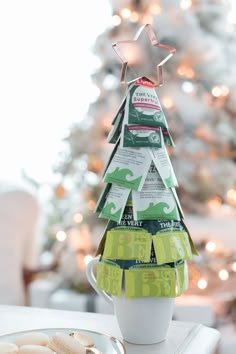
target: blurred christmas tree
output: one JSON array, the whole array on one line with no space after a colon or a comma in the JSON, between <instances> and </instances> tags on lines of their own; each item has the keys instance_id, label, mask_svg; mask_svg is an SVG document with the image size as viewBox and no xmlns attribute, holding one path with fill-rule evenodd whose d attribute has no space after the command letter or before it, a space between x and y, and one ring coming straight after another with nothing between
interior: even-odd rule
<instances>
[{"instance_id":1,"label":"blurred christmas tree","mask_svg":"<svg viewBox=\"0 0 236 354\"><path fill-rule=\"evenodd\" d=\"M81 281L80 276L84 272L77 272L76 263L82 271L88 255L93 256L104 227L104 220L97 218L93 211L101 191L101 174L112 148L106 141L108 133L111 129L111 123L127 88L119 84L121 64L111 48L113 43L126 38L132 39L141 25L150 23L155 30L159 41L177 49L174 59L165 64L164 78L165 84L157 90L163 108L169 117L169 129L176 145L176 149L170 150L171 159L180 187L178 192L184 212L205 215L216 205L234 212L236 205L236 78L236 67L235 58L236 52L234 19L230 3L222 0L182 0L173 2L169 0L114 0L110 3L113 13L110 24L105 32L99 35L94 46L94 53L100 60L100 65L92 75L94 83L100 91L98 98L90 106L86 117L81 121L74 124L65 140L66 148L58 157L54 170L59 182L53 188L52 198L48 203L46 211L46 231L47 241L44 249L50 249L56 240L63 242L69 256L62 267L70 284L76 284ZM166 54L161 50L156 52L142 36L140 40L142 51L138 45L130 49L124 45L130 68L128 73L130 80L140 76L152 77L156 72L155 63L160 62ZM74 270L69 271L72 263L73 254L77 259Z\"/></svg>"}]
</instances>

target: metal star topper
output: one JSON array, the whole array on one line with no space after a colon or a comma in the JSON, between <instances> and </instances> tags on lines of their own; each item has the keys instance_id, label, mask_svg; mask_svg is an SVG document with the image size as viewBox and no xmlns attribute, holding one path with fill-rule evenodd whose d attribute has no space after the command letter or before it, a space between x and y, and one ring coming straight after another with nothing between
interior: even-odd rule
<instances>
[{"instance_id":1,"label":"metal star topper","mask_svg":"<svg viewBox=\"0 0 236 354\"><path fill-rule=\"evenodd\" d=\"M112 44L112 47L122 62L120 81L126 83L126 73L128 66L128 61L122 53L119 47L119 44L129 43L133 43L137 41L144 30L147 32L150 41L152 46L160 48L168 51L170 53L158 64L157 65L157 82L154 82L154 86L160 86L164 83L163 76L163 65L175 54L176 50L176 49L167 45L159 43L157 39L156 35L153 29L150 24L145 24L147 25L143 25L137 33L133 40L124 40L118 41Z\"/></svg>"}]
</instances>

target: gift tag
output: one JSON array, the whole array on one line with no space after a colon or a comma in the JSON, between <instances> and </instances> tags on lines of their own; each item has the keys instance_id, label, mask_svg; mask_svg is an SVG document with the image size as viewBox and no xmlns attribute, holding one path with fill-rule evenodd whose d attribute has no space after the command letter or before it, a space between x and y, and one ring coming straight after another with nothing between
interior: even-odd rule
<instances>
[{"instance_id":1,"label":"gift tag","mask_svg":"<svg viewBox=\"0 0 236 354\"><path fill-rule=\"evenodd\" d=\"M104 182L115 184L119 185L126 188L136 190L141 190L148 172L151 162L151 157L148 151L144 148L126 148L118 147L106 171L104 178Z\"/></svg>"},{"instance_id":2,"label":"gift tag","mask_svg":"<svg viewBox=\"0 0 236 354\"><path fill-rule=\"evenodd\" d=\"M130 124L137 124L149 126L168 128L167 122L160 103L155 89L153 83L149 80L145 78L141 78L134 82L133 86L131 87L127 96L125 108L124 122Z\"/></svg>"},{"instance_id":3,"label":"gift tag","mask_svg":"<svg viewBox=\"0 0 236 354\"><path fill-rule=\"evenodd\" d=\"M134 219L137 220L146 220L165 219L180 220L179 210L174 196L171 189L166 189L160 176L155 166L152 164L150 168L141 192L133 191L132 192L133 209Z\"/></svg>"},{"instance_id":4,"label":"gift tag","mask_svg":"<svg viewBox=\"0 0 236 354\"><path fill-rule=\"evenodd\" d=\"M118 230L112 231L112 230L107 232L106 242L104 251L103 258L115 259L132 260L139 260L145 262L149 262L150 258L152 240L152 236L148 232L144 232L137 230L133 230L133 231L121 229L120 230L116 229Z\"/></svg>"}]
</instances>

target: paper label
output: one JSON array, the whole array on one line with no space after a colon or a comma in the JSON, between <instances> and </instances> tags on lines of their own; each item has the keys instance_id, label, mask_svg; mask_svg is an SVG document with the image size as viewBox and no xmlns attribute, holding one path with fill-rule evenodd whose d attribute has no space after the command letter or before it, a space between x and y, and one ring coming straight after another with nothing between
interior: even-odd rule
<instances>
[{"instance_id":1,"label":"paper label","mask_svg":"<svg viewBox=\"0 0 236 354\"><path fill-rule=\"evenodd\" d=\"M140 80L135 82L128 93L125 108L125 112L124 121L129 124L139 124L147 126L161 127L168 128L165 116L163 112L157 95L154 87L145 85L142 85L142 80Z\"/></svg>"},{"instance_id":2,"label":"paper label","mask_svg":"<svg viewBox=\"0 0 236 354\"><path fill-rule=\"evenodd\" d=\"M121 219L127 200L130 193L130 190L126 188L113 184L110 188L106 196L106 201L103 207L99 216L100 218L104 218L112 220L119 222ZM102 199L101 203L101 205L103 201Z\"/></svg>"},{"instance_id":3,"label":"paper label","mask_svg":"<svg viewBox=\"0 0 236 354\"><path fill-rule=\"evenodd\" d=\"M125 293L127 298L153 297L175 297L175 274L174 269L170 268L146 267L137 268L125 270Z\"/></svg>"},{"instance_id":4,"label":"paper label","mask_svg":"<svg viewBox=\"0 0 236 354\"><path fill-rule=\"evenodd\" d=\"M192 259L192 254L188 236L187 232L181 231L175 230L177 231L169 231L159 232L154 236L152 237L156 256L157 264L162 264L167 263L174 262L181 259Z\"/></svg>"},{"instance_id":5,"label":"paper label","mask_svg":"<svg viewBox=\"0 0 236 354\"><path fill-rule=\"evenodd\" d=\"M106 171L104 178L104 182L110 183L114 183L121 186L129 189L141 191L143 185L151 163L151 156L145 148L124 148L118 147Z\"/></svg>"},{"instance_id":6,"label":"paper label","mask_svg":"<svg viewBox=\"0 0 236 354\"><path fill-rule=\"evenodd\" d=\"M171 189L166 189L159 174L158 173L153 163L150 168L141 192L132 191L133 208L134 220L151 220L159 218L160 219L167 219L180 220L180 217L177 205Z\"/></svg>"},{"instance_id":7,"label":"paper label","mask_svg":"<svg viewBox=\"0 0 236 354\"><path fill-rule=\"evenodd\" d=\"M124 230L117 230L115 231L108 231L107 234L105 247L103 255L103 258L117 259L132 260L139 260L145 262L149 262L150 258L152 238L148 232Z\"/></svg>"},{"instance_id":8,"label":"paper label","mask_svg":"<svg viewBox=\"0 0 236 354\"><path fill-rule=\"evenodd\" d=\"M100 261L97 265L97 272L96 276L97 280L97 287L107 292L112 295L119 297L121 296L123 270L119 268L120 267L114 264L114 265Z\"/></svg>"},{"instance_id":9,"label":"paper label","mask_svg":"<svg viewBox=\"0 0 236 354\"><path fill-rule=\"evenodd\" d=\"M121 145L125 147L148 147L152 146L157 148L158 147L162 147L161 132L161 128L159 127L150 127L139 125L129 125L125 124L123 127L121 137ZM164 140L163 143L164 145Z\"/></svg>"},{"instance_id":10,"label":"paper label","mask_svg":"<svg viewBox=\"0 0 236 354\"><path fill-rule=\"evenodd\" d=\"M165 146L159 149L152 147L149 149L152 159L159 173L166 188L175 187L173 186L178 186L178 184L177 179L175 174L169 157L166 150ZM161 140L163 141L163 139L161 136Z\"/></svg>"}]
</instances>

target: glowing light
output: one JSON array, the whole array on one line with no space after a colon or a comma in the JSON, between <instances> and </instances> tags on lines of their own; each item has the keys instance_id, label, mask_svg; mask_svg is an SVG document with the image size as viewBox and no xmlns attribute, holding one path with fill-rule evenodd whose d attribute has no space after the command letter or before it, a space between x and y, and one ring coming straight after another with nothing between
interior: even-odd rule
<instances>
[{"instance_id":1,"label":"glowing light","mask_svg":"<svg viewBox=\"0 0 236 354\"><path fill-rule=\"evenodd\" d=\"M96 206L96 202L93 200L89 200L88 205L89 210L94 210L95 206Z\"/></svg>"},{"instance_id":2,"label":"glowing light","mask_svg":"<svg viewBox=\"0 0 236 354\"><path fill-rule=\"evenodd\" d=\"M153 23L153 16L148 15L144 15L146 16L143 16L142 21L143 24L147 24L148 23L152 25Z\"/></svg>"},{"instance_id":3,"label":"glowing light","mask_svg":"<svg viewBox=\"0 0 236 354\"><path fill-rule=\"evenodd\" d=\"M202 290L206 289L208 285L208 283L205 279L201 278L201 280L200 278L197 284L198 288Z\"/></svg>"},{"instance_id":4,"label":"glowing light","mask_svg":"<svg viewBox=\"0 0 236 354\"><path fill-rule=\"evenodd\" d=\"M229 274L227 270L225 269L223 269L219 271L218 275L221 280L224 281L228 280L229 276Z\"/></svg>"},{"instance_id":5,"label":"glowing light","mask_svg":"<svg viewBox=\"0 0 236 354\"><path fill-rule=\"evenodd\" d=\"M185 10L189 9L192 5L192 1L190 0L181 0L180 3L180 7L184 10Z\"/></svg>"},{"instance_id":6,"label":"glowing light","mask_svg":"<svg viewBox=\"0 0 236 354\"><path fill-rule=\"evenodd\" d=\"M236 190L232 188L233 189L228 190L227 195L227 197L228 201L234 204L236 204Z\"/></svg>"},{"instance_id":7,"label":"glowing light","mask_svg":"<svg viewBox=\"0 0 236 354\"><path fill-rule=\"evenodd\" d=\"M215 242L211 241L209 241L208 243L207 241L206 247L205 245L206 250L210 252L214 252L216 248L216 246Z\"/></svg>"},{"instance_id":8,"label":"glowing light","mask_svg":"<svg viewBox=\"0 0 236 354\"><path fill-rule=\"evenodd\" d=\"M159 4L153 4L152 6L151 4L150 11L152 14L156 14L157 15L161 13L161 8Z\"/></svg>"},{"instance_id":9,"label":"glowing light","mask_svg":"<svg viewBox=\"0 0 236 354\"><path fill-rule=\"evenodd\" d=\"M120 16L116 15L115 15L113 16L112 17L112 24L115 26L119 26L121 24L121 20Z\"/></svg>"},{"instance_id":10,"label":"glowing light","mask_svg":"<svg viewBox=\"0 0 236 354\"><path fill-rule=\"evenodd\" d=\"M126 19L127 19L131 16L131 12L130 9L126 8L124 8L123 10L122 8L121 15L122 17Z\"/></svg>"},{"instance_id":11,"label":"glowing light","mask_svg":"<svg viewBox=\"0 0 236 354\"><path fill-rule=\"evenodd\" d=\"M211 91L213 96L215 97L226 96L228 95L230 90L229 89L227 86L223 85L221 86L217 86L213 87Z\"/></svg>"},{"instance_id":12,"label":"glowing light","mask_svg":"<svg viewBox=\"0 0 236 354\"><path fill-rule=\"evenodd\" d=\"M189 81L184 81L182 85L182 90L187 93L192 93L194 90L194 85Z\"/></svg>"},{"instance_id":13,"label":"glowing light","mask_svg":"<svg viewBox=\"0 0 236 354\"><path fill-rule=\"evenodd\" d=\"M62 230L61 230L57 232L56 235L56 239L60 242L62 242L66 240L67 236L66 232Z\"/></svg>"},{"instance_id":14,"label":"glowing light","mask_svg":"<svg viewBox=\"0 0 236 354\"><path fill-rule=\"evenodd\" d=\"M163 106L168 109L172 108L173 106L173 101L170 97L166 96L164 98L163 96L162 102Z\"/></svg>"},{"instance_id":15,"label":"glowing light","mask_svg":"<svg viewBox=\"0 0 236 354\"><path fill-rule=\"evenodd\" d=\"M130 21L136 23L134 22L138 22L139 18L139 14L136 12L132 12L130 16Z\"/></svg>"},{"instance_id":16,"label":"glowing light","mask_svg":"<svg viewBox=\"0 0 236 354\"><path fill-rule=\"evenodd\" d=\"M113 89L117 87L118 87L119 82L120 83L117 77L111 74L109 74L104 78L103 85L104 89L108 90Z\"/></svg>"},{"instance_id":17,"label":"glowing light","mask_svg":"<svg viewBox=\"0 0 236 354\"><path fill-rule=\"evenodd\" d=\"M220 97L222 94L222 89L218 86L214 86L216 87L213 87L211 91L213 96L216 97Z\"/></svg>"},{"instance_id":18,"label":"glowing light","mask_svg":"<svg viewBox=\"0 0 236 354\"><path fill-rule=\"evenodd\" d=\"M232 269L235 273L236 271L236 262L233 262L232 267Z\"/></svg>"},{"instance_id":19,"label":"glowing light","mask_svg":"<svg viewBox=\"0 0 236 354\"><path fill-rule=\"evenodd\" d=\"M83 215L80 213L76 213L73 217L74 222L77 223L81 223L83 220Z\"/></svg>"},{"instance_id":20,"label":"glowing light","mask_svg":"<svg viewBox=\"0 0 236 354\"><path fill-rule=\"evenodd\" d=\"M84 258L84 263L87 265L93 258L94 257L90 255L86 255Z\"/></svg>"},{"instance_id":21,"label":"glowing light","mask_svg":"<svg viewBox=\"0 0 236 354\"><path fill-rule=\"evenodd\" d=\"M188 65L184 64L181 64L177 69L177 74L180 76L184 76L190 79L194 78L195 74L194 70Z\"/></svg>"},{"instance_id":22,"label":"glowing light","mask_svg":"<svg viewBox=\"0 0 236 354\"><path fill-rule=\"evenodd\" d=\"M221 85L222 94L223 96L227 96L228 95L230 91L228 87L224 85L222 87Z\"/></svg>"},{"instance_id":23,"label":"glowing light","mask_svg":"<svg viewBox=\"0 0 236 354\"><path fill-rule=\"evenodd\" d=\"M214 212L212 213L219 211L219 210L222 206L222 202L221 198L216 196L216 197L213 198L208 201L207 204L211 212Z\"/></svg>"}]
</instances>

